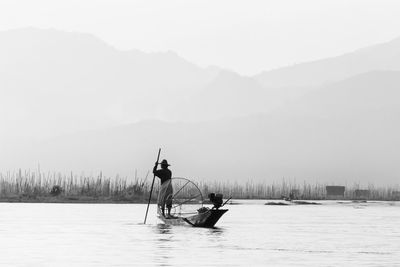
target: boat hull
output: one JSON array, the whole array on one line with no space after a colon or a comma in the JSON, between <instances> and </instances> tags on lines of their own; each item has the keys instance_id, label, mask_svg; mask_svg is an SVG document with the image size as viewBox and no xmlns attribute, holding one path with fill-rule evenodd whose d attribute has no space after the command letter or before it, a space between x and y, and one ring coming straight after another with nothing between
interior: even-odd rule
<instances>
[{"instance_id":1,"label":"boat hull","mask_svg":"<svg viewBox=\"0 0 400 267\"><path fill-rule=\"evenodd\" d=\"M188 224L194 227L198 227L211 228L215 226L215 225L218 221L223 215L225 213L229 210L226 209L210 209L206 211L192 216L187 217L167 218L159 214L159 218L166 224L174 225L187 224Z\"/></svg>"}]
</instances>

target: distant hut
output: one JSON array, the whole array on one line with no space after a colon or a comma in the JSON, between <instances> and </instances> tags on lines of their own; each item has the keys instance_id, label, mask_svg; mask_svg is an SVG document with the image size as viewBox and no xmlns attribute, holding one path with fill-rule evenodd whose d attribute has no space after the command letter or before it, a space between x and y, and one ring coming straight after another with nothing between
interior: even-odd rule
<instances>
[{"instance_id":1,"label":"distant hut","mask_svg":"<svg viewBox=\"0 0 400 267\"><path fill-rule=\"evenodd\" d=\"M342 199L344 198L345 186L326 186L326 198L329 199Z\"/></svg>"},{"instance_id":2,"label":"distant hut","mask_svg":"<svg viewBox=\"0 0 400 267\"><path fill-rule=\"evenodd\" d=\"M358 200L365 200L369 199L370 195L370 190L366 190L356 189L354 192L354 198Z\"/></svg>"}]
</instances>

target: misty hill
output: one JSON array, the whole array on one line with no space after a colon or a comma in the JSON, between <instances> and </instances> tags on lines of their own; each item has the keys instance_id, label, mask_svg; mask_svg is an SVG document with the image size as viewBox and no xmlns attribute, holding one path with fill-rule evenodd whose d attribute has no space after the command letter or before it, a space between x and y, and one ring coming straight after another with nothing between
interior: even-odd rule
<instances>
[{"instance_id":1,"label":"misty hill","mask_svg":"<svg viewBox=\"0 0 400 267\"><path fill-rule=\"evenodd\" d=\"M353 117L361 114L365 115L364 111L372 113L387 110L393 111L398 111L398 103L397 99L400 95L399 85L400 83L400 71L373 71L357 75L345 80L329 84L307 94L297 99L286 108L286 112L293 112L299 114L324 118L335 117ZM398 115L397 113L392 113L393 116Z\"/></svg>"},{"instance_id":2,"label":"misty hill","mask_svg":"<svg viewBox=\"0 0 400 267\"><path fill-rule=\"evenodd\" d=\"M227 71L220 71L216 78L197 92L180 103L176 107L172 107L170 113L172 117L178 120L188 121L211 120L226 118L245 116L259 113L268 112L281 105L284 99L289 99L291 94L284 95L284 92L277 91L272 88L267 88L262 86L255 80L251 78L239 75L233 72Z\"/></svg>"},{"instance_id":3,"label":"misty hill","mask_svg":"<svg viewBox=\"0 0 400 267\"><path fill-rule=\"evenodd\" d=\"M175 175L191 177L200 180L214 179L235 180L279 180L283 177L300 181L304 179L314 181L359 182L378 181L382 183L397 183L400 175L398 152L400 148L400 107L395 103L400 96L400 72L373 72L353 77L331 85L322 87L285 107L268 114L262 114L233 119L193 123L168 123L157 121L148 121L100 131L94 131L60 137L32 145L28 150L23 144L20 150L14 148L2 161L4 166L9 162L18 162L12 157L21 157L21 151L35 151L30 155L25 154L19 162L40 162L43 168L65 171L73 170L78 171L83 169L97 171L102 170L109 174L118 172L124 174L133 173L135 168L144 173L152 167L158 146L164 149L164 156L171 162Z\"/></svg>"},{"instance_id":4,"label":"misty hill","mask_svg":"<svg viewBox=\"0 0 400 267\"><path fill-rule=\"evenodd\" d=\"M400 37L389 42L369 47L362 49L336 57L314 61L260 73L260 74L254 77L262 84L269 87L306 86L318 86L322 84L341 80L366 72L377 70L400 70Z\"/></svg>"},{"instance_id":5,"label":"misty hill","mask_svg":"<svg viewBox=\"0 0 400 267\"><path fill-rule=\"evenodd\" d=\"M148 119L179 120L189 121L215 119L250 115L254 113L267 112L278 106L292 95L286 91L263 87L254 79L223 70L216 67L201 68L181 58L173 52L159 53L144 53L137 50L120 51L89 34L30 28L0 32L0 87L0 122L7 126L1 134L35 136L51 136L90 129L98 129Z\"/></svg>"},{"instance_id":6,"label":"misty hill","mask_svg":"<svg viewBox=\"0 0 400 267\"><path fill-rule=\"evenodd\" d=\"M397 54L398 40L382 45L361 50L341 57L303 64L273 72L279 74L279 79L294 86L281 88L262 85L264 75L255 78L243 76L216 68L201 68L181 58L173 52L157 53L144 53L136 50L120 51L89 34L30 28L0 32L0 123L5 126L0 135L51 136L90 129L99 129L149 119L196 121L241 117L259 113L267 113L287 103L317 88L300 85L320 84L328 76L337 82L352 74L380 68L396 69L400 61ZM272 85L282 85L273 81Z\"/></svg>"},{"instance_id":7,"label":"misty hill","mask_svg":"<svg viewBox=\"0 0 400 267\"><path fill-rule=\"evenodd\" d=\"M182 96L192 93L212 80L217 73L215 68L204 69L188 62L172 52L160 53L145 53L138 51L119 51L91 35L53 30L45 30L30 28L0 32L0 101L1 111L4 116L0 116L0 122L9 124L9 130L14 127L16 132L20 132L35 129L42 134L63 132L62 129L70 131L103 127L146 118L161 117L166 103L173 104ZM23 124L23 127L14 126L19 123Z\"/></svg>"}]
</instances>

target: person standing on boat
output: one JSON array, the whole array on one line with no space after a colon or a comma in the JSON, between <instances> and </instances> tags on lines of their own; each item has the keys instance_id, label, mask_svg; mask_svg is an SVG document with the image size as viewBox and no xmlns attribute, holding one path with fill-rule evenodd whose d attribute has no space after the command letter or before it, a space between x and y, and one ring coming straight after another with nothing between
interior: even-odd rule
<instances>
[{"instance_id":1,"label":"person standing on boat","mask_svg":"<svg viewBox=\"0 0 400 267\"><path fill-rule=\"evenodd\" d=\"M157 170L158 165L157 161L153 169L153 174L159 178L161 182L161 186L158 197L158 206L161 210L164 217L166 217L165 214L165 207L167 207L168 212L167 216L171 218L172 198L173 190L171 181L172 173L170 169L168 169L169 164L168 163L166 159L165 159L160 163L161 169Z\"/></svg>"}]
</instances>

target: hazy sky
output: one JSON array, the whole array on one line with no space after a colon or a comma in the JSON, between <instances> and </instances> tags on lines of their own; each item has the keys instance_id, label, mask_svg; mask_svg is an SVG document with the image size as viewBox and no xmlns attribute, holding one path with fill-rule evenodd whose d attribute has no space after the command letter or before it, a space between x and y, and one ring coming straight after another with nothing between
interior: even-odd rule
<instances>
[{"instance_id":1,"label":"hazy sky","mask_svg":"<svg viewBox=\"0 0 400 267\"><path fill-rule=\"evenodd\" d=\"M400 0L253 0L201 0L197 1L179 0L64 0L1 0L0 5L0 30L5 30L29 26L91 33L120 49L138 49L146 51L161 51L172 50L187 59L203 66L216 65L234 70L243 74L255 74L261 71L329 56L333 56L362 47L400 37Z\"/></svg>"}]
</instances>

